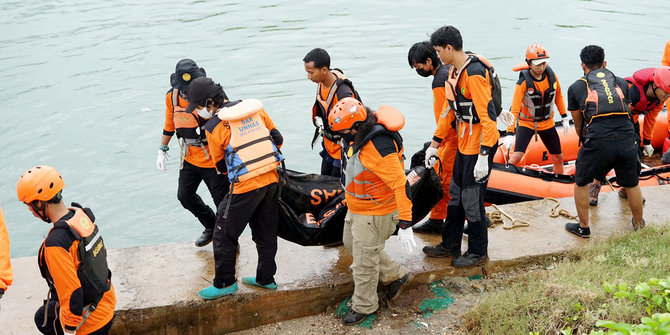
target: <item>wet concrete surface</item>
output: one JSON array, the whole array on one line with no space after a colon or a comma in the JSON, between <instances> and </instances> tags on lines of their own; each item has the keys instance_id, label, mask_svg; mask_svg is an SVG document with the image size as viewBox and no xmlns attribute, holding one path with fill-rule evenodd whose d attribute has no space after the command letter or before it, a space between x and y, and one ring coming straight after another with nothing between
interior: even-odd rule
<instances>
[{"instance_id":1,"label":"wet concrete surface","mask_svg":"<svg viewBox=\"0 0 670 335\"><path fill-rule=\"evenodd\" d=\"M218 334L319 313L352 293L353 284L349 268L352 259L343 248L303 247L280 239L277 257L278 270L275 278L279 288L275 292L248 287L238 282L240 290L234 295L213 301L205 301L197 296L197 291L210 285L213 277L213 259L211 245L197 249L192 242L109 250L109 261L119 302L112 334ZM619 198L615 192L601 194L598 207L590 208L592 239L582 239L564 231L564 224L571 221L563 217L551 218L548 214L555 203L543 200L500 206L503 210L518 219L529 221L531 226L506 230L499 225L489 230L489 254L491 261L483 268L488 272L501 271L531 261L537 257L561 253L608 237L614 234L632 231L630 210L625 200ZM37 334L33 321L34 312L46 297L47 287L38 270L35 257L12 259L15 275L14 284L0 301L0 334ZM440 236L415 234L417 247L412 254L405 254L395 236L386 243L386 250L391 256L416 273L412 285L428 283L447 276L468 276L482 273L482 268L456 269L450 266L450 259L424 258L421 247L439 243ZM666 206L670 193L670 186L643 187L643 194L647 200L644 216L647 224L667 224ZM241 245L237 271L238 277L255 275L257 252L250 236L243 236L240 241ZM572 198L561 199L561 207L576 214ZM467 245L466 237L463 244L464 252Z\"/></svg>"}]
</instances>

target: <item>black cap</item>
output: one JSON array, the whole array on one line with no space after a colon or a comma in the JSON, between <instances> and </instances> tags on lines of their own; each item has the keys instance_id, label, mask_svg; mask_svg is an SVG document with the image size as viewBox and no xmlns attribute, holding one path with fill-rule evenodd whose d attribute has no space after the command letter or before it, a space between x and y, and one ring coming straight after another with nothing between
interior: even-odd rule
<instances>
[{"instance_id":1,"label":"black cap","mask_svg":"<svg viewBox=\"0 0 670 335\"><path fill-rule=\"evenodd\" d=\"M205 77L201 77L193 80L191 84L189 85L187 95L189 101L189 105L186 109L186 113L190 113L197 108L197 105L204 106L209 98L214 98L219 95L226 96L220 84L216 84L211 78Z\"/></svg>"},{"instance_id":2,"label":"black cap","mask_svg":"<svg viewBox=\"0 0 670 335\"><path fill-rule=\"evenodd\" d=\"M195 79L201 77L205 77L206 73L204 69L197 66L194 60L188 59L181 59L177 64L175 69L175 73L171 74L170 81L172 87L183 91L187 90L190 83Z\"/></svg>"}]
</instances>

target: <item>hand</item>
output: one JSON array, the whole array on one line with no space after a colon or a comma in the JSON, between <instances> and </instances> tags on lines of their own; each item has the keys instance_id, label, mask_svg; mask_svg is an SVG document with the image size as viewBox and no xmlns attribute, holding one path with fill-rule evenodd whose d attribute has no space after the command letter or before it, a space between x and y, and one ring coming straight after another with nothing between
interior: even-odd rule
<instances>
[{"instance_id":1,"label":"hand","mask_svg":"<svg viewBox=\"0 0 670 335\"><path fill-rule=\"evenodd\" d=\"M166 166L167 155L165 151L159 149L157 158L156 163L158 169L163 172L167 171L167 164Z\"/></svg>"},{"instance_id":2,"label":"hand","mask_svg":"<svg viewBox=\"0 0 670 335\"><path fill-rule=\"evenodd\" d=\"M321 131L324 127L323 121L321 117L317 116L316 115L314 122L314 123L316 127L321 129Z\"/></svg>"},{"instance_id":3,"label":"hand","mask_svg":"<svg viewBox=\"0 0 670 335\"><path fill-rule=\"evenodd\" d=\"M569 120L567 116L562 119L562 125L564 133L564 135L568 135L570 126L569 124Z\"/></svg>"},{"instance_id":4,"label":"hand","mask_svg":"<svg viewBox=\"0 0 670 335\"><path fill-rule=\"evenodd\" d=\"M428 170L429 169L433 167L437 161L437 156L438 148L429 147L426 149L425 156L425 166Z\"/></svg>"},{"instance_id":5,"label":"hand","mask_svg":"<svg viewBox=\"0 0 670 335\"><path fill-rule=\"evenodd\" d=\"M515 136L513 135L506 135L503 140L503 146L509 151L514 144L515 142Z\"/></svg>"},{"instance_id":6,"label":"hand","mask_svg":"<svg viewBox=\"0 0 670 335\"><path fill-rule=\"evenodd\" d=\"M484 183L487 179L489 175L488 155L479 154L478 158L473 171L474 177L476 182L480 183Z\"/></svg>"},{"instance_id":7,"label":"hand","mask_svg":"<svg viewBox=\"0 0 670 335\"><path fill-rule=\"evenodd\" d=\"M644 156L649 157L654 154L654 148L649 144L645 144L643 148L643 154Z\"/></svg>"},{"instance_id":8,"label":"hand","mask_svg":"<svg viewBox=\"0 0 670 335\"><path fill-rule=\"evenodd\" d=\"M398 236L401 242L403 249L407 251L407 253L412 253L413 249L413 247L417 247L415 240L414 241L413 231L411 227L410 227L403 229L399 229L398 234Z\"/></svg>"},{"instance_id":9,"label":"hand","mask_svg":"<svg viewBox=\"0 0 670 335\"><path fill-rule=\"evenodd\" d=\"M510 111L506 110L502 110L500 114L499 116L498 114L498 121L504 128L508 128L514 124L515 117L514 116Z\"/></svg>"}]
</instances>

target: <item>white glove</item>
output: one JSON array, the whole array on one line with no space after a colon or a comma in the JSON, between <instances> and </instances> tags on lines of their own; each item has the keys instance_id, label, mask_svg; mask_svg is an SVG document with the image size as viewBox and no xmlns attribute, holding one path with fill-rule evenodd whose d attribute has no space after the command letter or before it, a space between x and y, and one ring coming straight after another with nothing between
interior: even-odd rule
<instances>
[{"instance_id":1,"label":"white glove","mask_svg":"<svg viewBox=\"0 0 670 335\"><path fill-rule=\"evenodd\" d=\"M515 136L513 135L506 135L503 140L503 146L509 151L514 144L515 142Z\"/></svg>"},{"instance_id":2,"label":"white glove","mask_svg":"<svg viewBox=\"0 0 670 335\"><path fill-rule=\"evenodd\" d=\"M567 116L563 118L562 119L562 123L564 134L564 135L568 135L569 131L569 120Z\"/></svg>"},{"instance_id":3,"label":"white glove","mask_svg":"<svg viewBox=\"0 0 670 335\"><path fill-rule=\"evenodd\" d=\"M485 155L479 154L478 158L473 171L474 177L476 182L482 183L485 182L489 174L488 165L488 155Z\"/></svg>"},{"instance_id":4,"label":"white glove","mask_svg":"<svg viewBox=\"0 0 670 335\"><path fill-rule=\"evenodd\" d=\"M322 130L324 127L323 121L321 117L317 116L316 115L314 122L315 126L320 129Z\"/></svg>"},{"instance_id":5,"label":"white glove","mask_svg":"<svg viewBox=\"0 0 670 335\"><path fill-rule=\"evenodd\" d=\"M649 144L645 144L643 148L643 154L644 156L649 157L654 154L654 148Z\"/></svg>"},{"instance_id":6,"label":"white glove","mask_svg":"<svg viewBox=\"0 0 670 335\"><path fill-rule=\"evenodd\" d=\"M500 114L497 118L498 123L500 123L504 128L508 128L514 124L515 117L514 116L510 111L506 110L502 110Z\"/></svg>"},{"instance_id":7,"label":"white glove","mask_svg":"<svg viewBox=\"0 0 670 335\"><path fill-rule=\"evenodd\" d=\"M407 253L412 253L413 247L417 247L415 240L414 241L413 231L411 227L409 228L403 229L399 229L398 234L398 236L401 242L403 249L407 251Z\"/></svg>"},{"instance_id":8,"label":"white glove","mask_svg":"<svg viewBox=\"0 0 670 335\"><path fill-rule=\"evenodd\" d=\"M166 164L167 156L165 151L159 149L158 152L158 154L156 162L157 167L160 171L165 172L167 171L167 166Z\"/></svg>"},{"instance_id":9,"label":"white glove","mask_svg":"<svg viewBox=\"0 0 670 335\"><path fill-rule=\"evenodd\" d=\"M426 149L425 156L425 166L428 170L429 169L433 167L437 161L437 155L438 149L436 148L429 147Z\"/></svg>"}]
</instances>

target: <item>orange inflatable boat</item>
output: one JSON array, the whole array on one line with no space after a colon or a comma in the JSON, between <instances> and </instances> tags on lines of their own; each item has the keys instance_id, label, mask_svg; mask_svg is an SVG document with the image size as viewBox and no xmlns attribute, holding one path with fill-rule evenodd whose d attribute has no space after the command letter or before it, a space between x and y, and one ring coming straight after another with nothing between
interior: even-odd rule
<instances>
[{"instance_id":1,"label":"orange inflatable boat","mask_svg":"<svg viewBox=\"0 0 670 335\"><path fill-rule=\"evenodd\" d=\"M540 139L534 136L529 144L525 154L517 166L524 166L533 164L542 165L547 165L552 164L548 151ZM557 128L561 143L561 147L564 157L564 162L571 162L576 160L579 148L578 143L579 139L573 126L566 136L561 125L557 124ZM664 141L669 135L668 130L668 126L667 113L663 112L658 114L652 137L652 146L656 149L662 149ZM494 163L506 163L508 155L507 149L505 149L500 146L494 157ZM640 116L639 122L642 129L643 123L643 116ZM511 153L514 150L512 146Z\"/></svg>"},{"instance_id":2,"label":"orange inflatable boat","mask_svg":"<svg viewBox=\"0 0 670 335\"><path fill-rule=\"evenodd\" d=\"M517 166L494 163L492 169L485 196L485 203L502 204L541 199L548 197L559 198L572 197L574 193L574 164L565 166L565 172L572 175L557 175L548 170L552 165L541 167L535 166L517 167ZM646 168L641 171L639 183L640 187L670 184L670 164L656 167ZM619 188L612 170L606 178L615 189ZM608 192L612 190L608 185L603 185L600 192Z\"/></svg>"}]
</instances>

